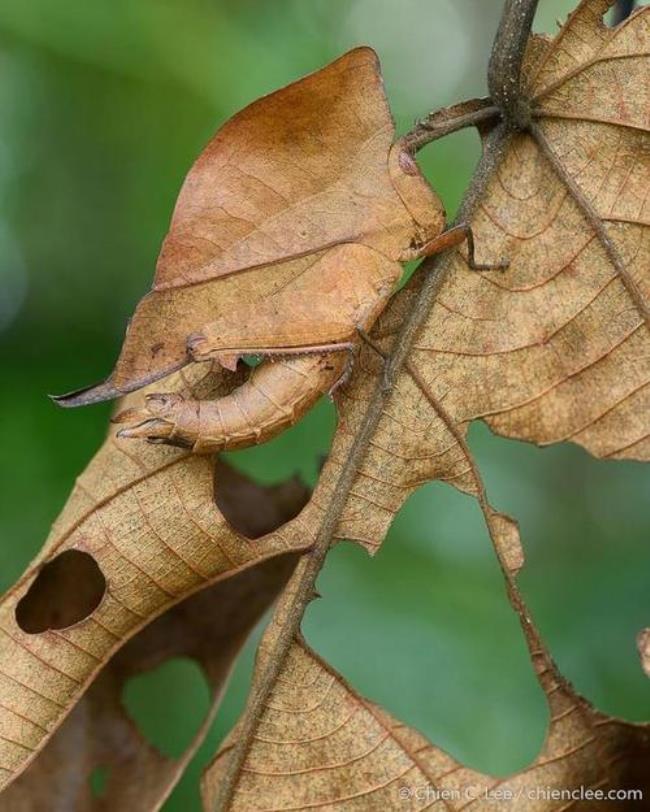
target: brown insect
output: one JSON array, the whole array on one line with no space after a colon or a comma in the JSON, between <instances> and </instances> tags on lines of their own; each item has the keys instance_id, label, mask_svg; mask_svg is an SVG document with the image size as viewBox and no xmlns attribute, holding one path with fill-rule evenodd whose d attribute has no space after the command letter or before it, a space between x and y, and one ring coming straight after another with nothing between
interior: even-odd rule
<instances>
[{"instance_id":1,"label":"brown insect","mask_svg":"<svg viewBox=\"0 0 650 812\"><path fill-rule=\"evenodd\" d=\"M185 180L157 264L153 289L136 307L115 370L105 383L56 398L62 406L75 406L110 399L152 383L190 362L214 359L230 370L244 354L259 354L266 360L237 391L215 402L188 401L162 394L149 396L143 408L122 413L117 419L128 424L120 435L183 445L205 453L262 442L297 420L319 397L340 381L361 330L368 331L385 306L401 275L401 263L454 245L471 236L464 227L445 231L445 213L440 199L428 185L402 141L394 142L394 127L383 88L378 58L370 48L357 48L317 72L251 104L223 125L202 153Z\"/></svg>"}]
</instances>

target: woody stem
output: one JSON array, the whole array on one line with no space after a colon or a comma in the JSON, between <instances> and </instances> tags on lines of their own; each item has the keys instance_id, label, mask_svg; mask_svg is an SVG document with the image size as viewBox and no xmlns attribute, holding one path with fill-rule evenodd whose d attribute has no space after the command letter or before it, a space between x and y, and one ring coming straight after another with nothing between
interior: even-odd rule
<instances>
[{"instance_id":1,"label":"woody stem","mask_svg":"<svg viewBox=\"0 0 650 812\"><path fill-rule=\"evenodd\" d=\"M431 142L457 131L468 127L481 125L491 121L496 122L500 117L500 109L488 98L468 100L452 107L443 109L432 113L416 123L415 127L402 138L405 146L412 155Z\"/></svg>"}]
</instances>

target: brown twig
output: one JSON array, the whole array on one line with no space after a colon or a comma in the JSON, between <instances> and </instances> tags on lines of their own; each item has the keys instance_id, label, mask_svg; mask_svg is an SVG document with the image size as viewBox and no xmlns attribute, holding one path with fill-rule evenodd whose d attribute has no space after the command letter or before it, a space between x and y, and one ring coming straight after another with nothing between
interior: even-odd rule
<instances>
[{"instance_id":1,"label":"brown twig","mask_svg":"<svg viewBox=\"0 0 650 812\"><path fill-rule=\"evenodd\" d=\"M530 106L528 100L521 92L521 71L527 43L538 0L505 0L504 8L493 46L488 69L488 85L492 99L499 106L506 121L512 129L526 129L530 119Z\"/></svg>"},{"instance_id":2,"label":"brown twig","mask_svg":"<svg viewBox=\"0 0 650 812\"><path fill-rule=\"evenodd\" d=\"M313 545L289 583L285 593L290 599L282 605L283 622L265 656L266 666L257 680L239 724L237 742L230 748L214 809L226 812L237 786L237 781L267 701L284 666L292 644L299 635L303 615L314 594L315 582L331 545L357 473L378 426L387 401L391 396L393 386L407 358L414 340L424 323L449 271L452 254L446 253L426 260L421 265L424 281L417 299L394 342L386 361L384 375L378 380L363 421L343 466ZM499 60L500 66L495 74L504 85L518 88L523 49L538 0L506 0L501 24L494 47L506 52L507 59L492 58L491 66ZM457 222L467 222L475 210L491 177L501 160L513 128L511 123L497 125L486 138L483 153L459 210ZM515 71L517 76L507 77L508 70Z\"/></svg>"},{"instance_id":3,"label":"brown twig","mask_svg":"<svg viewBox=\"0 0 650 812\"><path fill-rule=\"evenodd\" d=\"M492 121L496 122L500 117L500 109L494 104L490 98L480 98L466 101L445 109L433 112L416 123L415 127L402 138L406 148L413 154L431 142L457 131L469 127L475 127Z\"/></svg>"}]
</instances>

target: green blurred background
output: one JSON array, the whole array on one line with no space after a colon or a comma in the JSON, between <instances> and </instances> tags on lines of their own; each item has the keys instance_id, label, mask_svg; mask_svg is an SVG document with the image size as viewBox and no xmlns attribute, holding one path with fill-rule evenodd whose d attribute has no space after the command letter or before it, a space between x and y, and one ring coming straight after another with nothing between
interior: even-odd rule
<instances>
[{"instance_id":1,"label":"green blurred background","mask_svg":"<svg viewBox=\"0 0 650 812\"><path fill-rule=\"evenodd\" d=\"M0 522L0 589L10 586L39 548L74 482L104 436L109 405L69 412L55 408L45 396L101 380L112 367L129 314L150 283L155 260L183 174L218 125L249 101L319 67L357 43L373 44L381 56L389 97L401 131L430 109L485 92L484 70L501 0L94 0L5 0L0 8L0 287L2 506ZM546 708L528 661L516 619L507 606L499 573L476 505L449 488L436 484L424 487L405 505L375 560L350 544L340 545L330 557L318 587L325 598L311 608L304 624L308 641L362 691L471 766L503 773L520 767L533 758L544 736ZM647 542L650 473L637 463L597 463L576 447L563 446L545 450L496 438L480 425L470 435L494 504L520 519L528 560L520 582L540 627L563 671L598 708L636 720L650 717L650 691L636 660L635 632L650 622L650 548ZM167 752L179 753L207 707L207 687L193 664L177 660L127 686L126 703L146 733ZM313 482L319 455L326 452L334 424L332 405L325 401L297 427L269 445L232 456L236 464L264 482L275 482L297 471ZM478 153L477 137L467 132L427 148L420 158L423 168L453 214ZM199 810L197 776L243 705L253 650L249 645L208 740L165 809ZM541 0L537 29L551 31L573 4L565 0Z\"/></svg>"}]
</instances>

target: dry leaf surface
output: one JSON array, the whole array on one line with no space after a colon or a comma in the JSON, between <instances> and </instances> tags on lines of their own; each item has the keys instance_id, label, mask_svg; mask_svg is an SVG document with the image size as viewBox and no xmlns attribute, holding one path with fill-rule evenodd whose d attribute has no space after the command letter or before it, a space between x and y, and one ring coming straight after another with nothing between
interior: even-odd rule
<instances>
[{"instance_id":1,"label":"dry leaf surface","mask_svg":"<svg viewBox=\"0 0 650 812\"><path fill-rule=\"evenodd\" d=\"M505 274L470 274L460 254L411 356L445 407L459 423L481 416L497 433L545 445L570 439L598 457L646 460L650 456L648 299L650 291L650 210L646 195L650 186L650 91L646 80L650 70L650 12L642 7L617 29L604 26L603 15L612 3L605 0L584 0L525 78L539 128L566 178L561 180L533 138L525 134L514 137L472 223L477 243L487 255L504 253L511 261Z\"/></svg>"},{"instance_id":2,"label":"dry leaf surface","mask_svg":"<svg viewBox=\"0 0 650 812\"><path fill-rule=\"evenodd\" d=\"M543 445L568 440L580 444L597 457L649 459L650 342L646 317L650 287L650 219L646 198L650 183L650 100L644 77L650 72L650 9L642 8L617 29L604 27L602 16L610 4L604 0L584 0L552 43L543 48L537 64L529 64L525 79L536 102L540 127L568 176L598 215L597 223L590 221L529 134L514 136L471 224L482 256L508 256L511 267L502 273L470 271L460 250L452 259L452 269L410 354L409 364L428 392L426 396L407 369L400 375L349 499L337 535L377 548L399 506L418 485L437 478L469 492L476 490L472 470L453 433L463 434L469 421L482 417L497 433ZM383 361L366 347L350 385L339 390L340 426L329 462L312 501L325 507L366 411ZM412 305L420 284L417 278L393 302L373 333L385 352ZM603 124L602 97L619 99L618 117L612 113ZM604 77L620 77L612 93ZM563 118L557 118L557 98L562 98ZM592 112L588 117L585 100L591 100Z\"/></svg>"},{"instance_id":3,"label":"dry leaf surface","mask_svg":"<svg viewBox=\"0 0 650 812\"><path fill-rule=\"evenodd\" d=\"M18 583L1 599L0 613L0 783L5 786L30 763L81 697L98 672L124 643L157 616L190 595L219 580L233 576L266 559L306 547L310 539L299 523L281 533L274 530L299 512L309 494L294 483L268 491L252 485L242 489L242 477L216 461L163 446L134 445L110 436L80 478L41 553ZM224 388L221 378L204 365L196 365L169 382L172 389L196 396L220 395ZM86 571L47 568L70 555L90 560L102 576L100 591L89 585ZM215 506L214 491L220 492L220 480L225 484L219 499L233 523ZM237 500L253 497L255 511L241 505ZM88 589L95 589L94 600L88 600Z\"/></svg>"},{"instance_id":4,"label":"dry leaf surface","mask_svg":"<svg viewBox=\"0 0 650 812\"><path fill-rule=\"evenodd\" d=\"M251 628L280 591L295 564L295 557L289 554L265 561L196 594L169 610L135 636L113 657L39 755L19 778L0 795L0 810L19 812L46 809L56 812L95 812L115 810L150 812L161 807L209 730L221 698L234 661ZM121 696L126 682L133 676L156 667L171 657L187 656L199 664L210 686L211 707L195 736L181 757L174 759L163 755L142 736L124 708ZM100 795L93 795L90 777L98 767L107 772L106 788ZM259 516L264 507L256 492L254 501L238 505L242 511ZM236 496L241 504L241 490Z\"/></svg>"},{"instance_id":5,"label":"dry leaf surface","mask_svg":"<svg viewBox=\"0 0 650 812\"><path fill-rule=\"evenodd\" d=\"M547 738L536 760L527 769L506 778L497 778L466 768L420 735L356 693L347 682L302 642L296 642L262 717L254 741L241 772L235 795L228 808L238 812L257 810L385 810L394 809L486 812L498 808L536 812L560 812L569 808L578 812L593 812L594 800L571 802L571 795L560 799L544 798L544 791L554 787L577 793L589 789L605 792L635 788L649 793L647 765L650 754L650 729L625 723L598 713L561 678L543 650L532 651L536 673L547 698L551 715ZM203 793L205 812L212 812L225 762L237 735L237 727L204 776ZM598 802L598 809L623 808L619 802Z\"/></svg>"},{"instance_id":6,"label":"dry leaf surface","mask_svg":"<svg viewBox=\"0 0 650 812\"><path fill-rule=\"evenodd\" d=\"M468 421L482 417L498 433L543 444L571 439L599 457L648 458L648 229L647 193L650 170L648 142L650 12L643 8L615 30L602 25L607 0L584 0L552 43L537 49L523 77L533 104L538 137L514 135L471 223L481 257L509 257L510 267L504 275L471 272L460 251L387 405L340 521L336 537L356 539L372 551L380 544L397 509L417 486L433 479L441 479L479 497L509 585L523 561L515 524L490 509L463 439ZM309 650L296 643L261 723L268 741L255 740L236 790L233 808L250 809L252 791L260 809L299 809L315 805L364 809L403 808L386 794L402 786L462 786L466 779L481 786L518 788L547 781L555 786L640 786L639 760L648 756L647 730L601 716L576 695L557 673L519 607L531 652L553 715L547 742L535 765L504 783L466 770L360 698ZM413 233L416 205L404 221L404 195L391 173L389 117L385 111L368 132L368 144L383 143L376 163L362 162L338 190L347 200L354 181L380 184L383 213L386 188L397 203L385 221L379 216L348 240L313 241L302 254L263 241L269 226L240 233L218 256L198 234L211 239L221 226L209 205L178 209L163 253L154 292L142 302L113 380L89 397L104 397L138 385L183 362L187 335L202 325L210 356L257 347L263 339L284 347L343 340L343 331L328 322L327 334L314 333L307 302L315 303L310 273L338 285L348 258L371 270L363 279L371 288L404 254L403 235ZM97 620L124 638L138 626L138 613L151 617L219 574L237 572L256 557L249 544L218 520L218 539L231 560L214 561L202 527L190 538L185 520L172 554L150 537L135 565L112 552L99 515L124 496L118 485L109 496L85 498L57 532L71 534L88 525L89 538L79 535L71 546L110 556L101 565L112 588L89 620L64 633L47 632L34 641L22 633L17 652L13 597L3 604L7 679L18 707L37 706L47 727L62 715L47 702L70 706L95 668L82 649L104 639L105 632L87 630ZM350 384L339 390L340 424L331 455L312 500L298 517L264 541L264 555L276 555L313 539L364 414L383 362L377 353L366 347ZM210 462L158 447L152 478L186 471L187 491L206 511ZM416 279L391 305L372 335L386 352L420 285ZM376 63L361 49L304 81L344 76L345 60L360 60L377 80ZM256 298L273 300L278 285L287 304L254 323L245 307ZM199 201L212 166L202 158L186 184L187 200ZM211 804L232 747L227 744L206 779L206 801ZM300 236L305 209L292 209L285 222L281 203L277 223L286 222L286 242ZM253 105L229 123L207 150L225 150L223 135L261 109ZM2 765L14 771L30 757L8 741ZM338 315L342 288L315 310L319 321ZM313 741L291 739L297 721L313 725ZM264 260L248 267L239 252L253 247ZM341 704L358 711L356 722L337 715ZM412 793L406 801L414 808L436 807ZM10 734L26 736L19 724L7 709ZM555 802L513 808L560 811ZM119 530L122 507L107 521L112 533ZM107 638L94 655L104 659L114 646ZM283 98L277 94L257 104L268 111ZM45 697L34 704L34 674ZM312 710L309 692L327 691ZM129 472L125 493L132 500L134 474ZM223 169L249 166L238 157ZM382 165L383 181L367 167ZM115 584L122 608L110 600ZM358 223L346 211L341 224ZM267 646L279 630L272 627L267 634ZM251 197L263 191L252 180ZM138 319L150 306L152 319ZM283 761L283 746L294 761ZM70 642L62 655L60 638Z\"/></svg>"}]
</instances>

